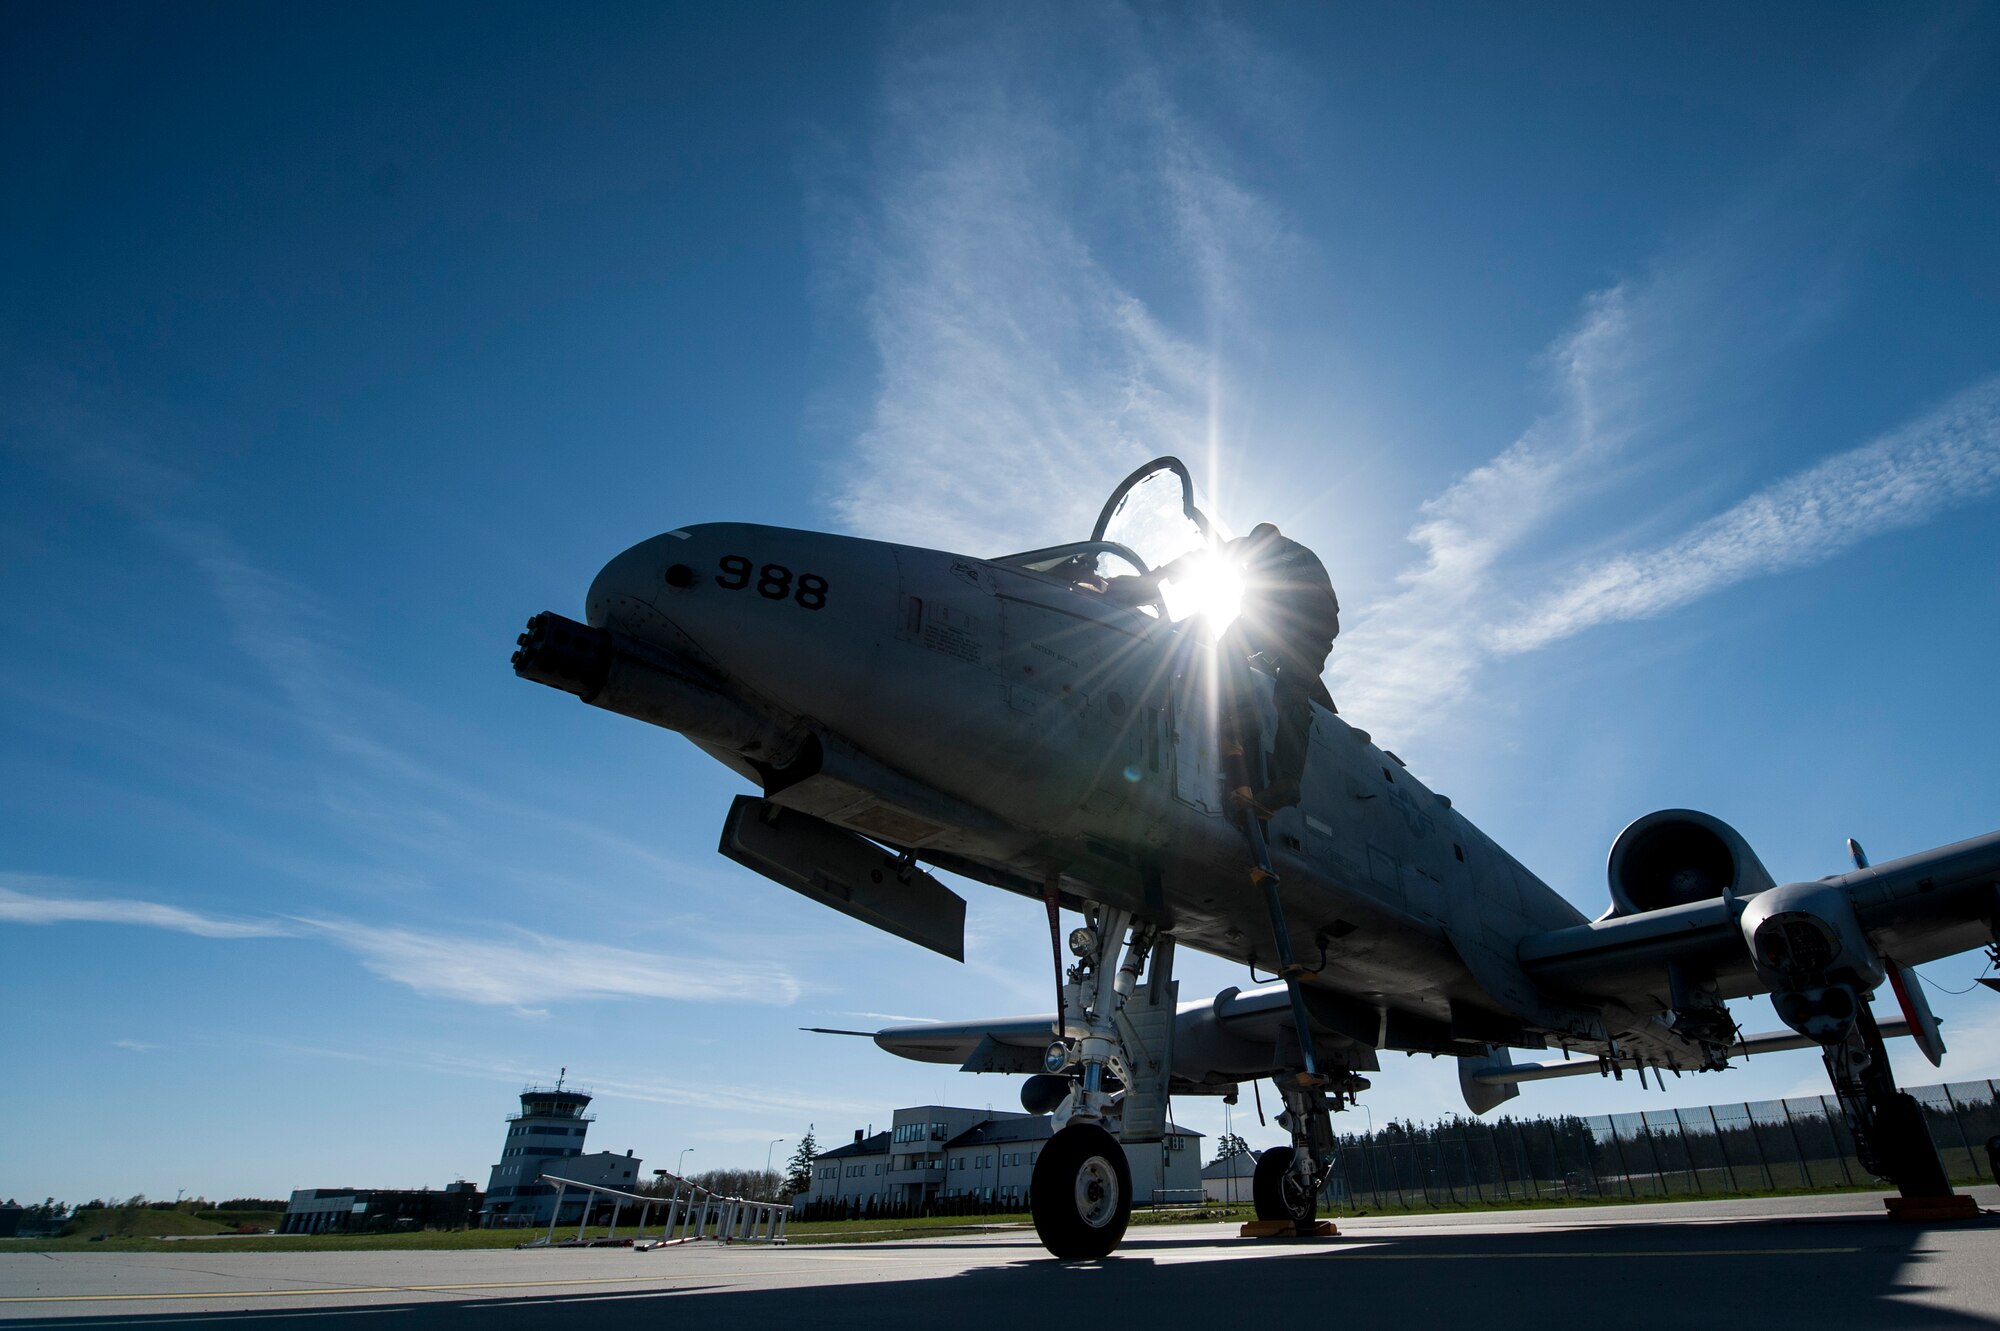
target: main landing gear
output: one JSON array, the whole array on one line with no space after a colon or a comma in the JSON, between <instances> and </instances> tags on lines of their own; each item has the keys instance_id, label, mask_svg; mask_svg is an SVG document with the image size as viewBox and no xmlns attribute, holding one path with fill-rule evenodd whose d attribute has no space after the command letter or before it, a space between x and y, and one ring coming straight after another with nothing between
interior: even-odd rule
<instances>
[{"instance_id":1,"label":"main landing gear","mask_svg":"<svg viewBox=\"0 0 2000 1331\"><path fill-rule=\"evenodd\" d=\"M1841 1037L1822 1046L1822 1057L1855 1143L1857 1159L1872 1173L1895 1184L1902 1198L1944 1199L1953 1191L1919 1103L1896 1086L1883 1037L1868 1005L1843 987L1822 991L1821 1003L1829 996L1852 1010L1851 1019L1840 1023Z\"/></svg>"},{"instance_id":2,"label":"main landing gear","mask_svg":"<svg viewBox=\"0 0 2000 1331\"><path fill-rule=\"evenodd\" d=\"M1312 1226L1316 1217L1317 1195L1292 1167L1299 1154L1290 1145L1266 1150L1258 1159L1252 1181L1252 1193L1258 1220L1290 1222L1303 1232Z\"/></svg>"},{"instance_id":3,"label":"main landing gear","mask_svg":"<svg viewBox=\"0 0 2000 1331\"><path fill-rule=\"evenodd\" d=\"M1368 1084L1350 1071L1338 1070L1332 1075L1311 1071L1282 1074L1274 1080L1286 1106L1277 1119L1290 1133L1293 1144L1266 1150L1258 1159L1252 1182L1252 1195L1258 1220L1289 1222L1302 1237L1313 1232L1319 1196L1334 1162L1334 1138L1330 1113Z\"/></svg>"},{"instance_id":4,"label":"main landing gear","mask_svg":"<svg viewBox=\"0 0 2000 1331\"><path fill-rule=\"evenodd\" d=\"M1312 972L1295 959L1277 874L1273 868L1265 828L1268 812L1257 807L1251 794L1261 761L1262 747L1247 692L1239 681L1231 690L1236 701L1225 718L1221 748L1226 778L1251 857L1250 885L1263 894L1271 926L1277 974L1285 982L1299 1046L1300 1069L1274 1079L1286 1107L1279 1120L1291 1133L1292 1145L1264 1152L1253 1176L1253 1196L1259 1221L1290 1221L1302 1237L1313 1229L1318 1195L1332 1167L1335 1150L1330 1111L1368 1084L1349 1070L1330 1075L1319 1067L1302 982Z\"/></svg>"}]
</instances>

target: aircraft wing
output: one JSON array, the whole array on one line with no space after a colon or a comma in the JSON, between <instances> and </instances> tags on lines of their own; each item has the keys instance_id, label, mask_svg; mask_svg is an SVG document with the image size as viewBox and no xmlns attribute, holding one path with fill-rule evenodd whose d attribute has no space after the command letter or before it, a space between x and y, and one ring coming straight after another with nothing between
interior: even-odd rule
<instances>
[{"instance_id":1,"label":"aircraft wing","mask_svg":"<svg viewBox=\"0 0 2000 1331\"><path fill-rule=\"evenodd\" d=\"M1714 983L1721 997L1738 997L1763 991L1739 921L1755 894L1735 895L1619 915L1526 937L1517 952L1525 972L1552 992L1589 999L1614 1000L1640 1010L1673 1007L1671 965ZM2000 912L2000 832L1820 880L1820 884L1847 897L1861 928L1882 955L1905 967L1979 947L1992 938Z\"/></svg>"}]
</instances>

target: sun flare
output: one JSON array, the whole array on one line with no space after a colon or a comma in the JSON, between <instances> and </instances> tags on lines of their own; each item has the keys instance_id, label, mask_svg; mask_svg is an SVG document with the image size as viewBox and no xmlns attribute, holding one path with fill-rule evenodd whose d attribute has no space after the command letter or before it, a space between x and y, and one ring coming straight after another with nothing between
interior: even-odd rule
<instances>
[{"instance_id":1,"label":"sun flare","mask_svg":"<svg viewBox=\"0 0 2000 1331\"><path fill-rule=\"evenodd\" d=\"M1213 633L1220 636L1239 616L1245 587L1242 571L1234 563L1213 553L1191 559L1182 575L1165 584L1164 591L1170 617L1178 621L1198 615L1207 620Z\"/></svg>"}]
</instances>

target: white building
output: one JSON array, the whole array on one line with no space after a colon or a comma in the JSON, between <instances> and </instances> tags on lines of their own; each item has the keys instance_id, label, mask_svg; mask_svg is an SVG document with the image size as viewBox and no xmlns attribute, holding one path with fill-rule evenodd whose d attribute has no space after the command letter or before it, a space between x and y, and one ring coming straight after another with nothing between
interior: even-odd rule
<instances>
[{"instance_id":1,"label":"white building","mask_svg":"<svg viewBox=\"0 0 2000 1331\"><path fill-rule=\"evenodd\" d=\"M858 1130L851 1141L816 1156L811 1189L794 1197L795 1210L832 1202L853 1209L877 1209L891 1205L907 1211L958 1199L1010 1209L1025 1209L1034 1166L1054 1127L1047 1116L932 1105L899 1109L893 1113L891 1130L870 1136ZM1200 1201L1199 1133L1174 1125L1162 1142L1126 1146L1136 1205Z\"/></svg>"},{"instance_id":2,"label":"white building","mask_svg":"<svg viewBox=\"0 0 2000 1331\"><path fill-rule=\"evenodd\" d=\"M1226 1204L1247 1203L1253 1201L1253 1181L1257 1158L1255 1154L1245 1152L1225 1159L1215 1161L1201 1170L1202 1187L1206 1200Z\"/></svg>"}]
</instances>

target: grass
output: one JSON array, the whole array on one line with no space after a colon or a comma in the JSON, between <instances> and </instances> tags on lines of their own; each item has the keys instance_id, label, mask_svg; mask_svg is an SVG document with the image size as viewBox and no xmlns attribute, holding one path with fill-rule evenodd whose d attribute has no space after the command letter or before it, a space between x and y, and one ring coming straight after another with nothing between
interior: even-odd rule
<instances>
[{"instance_id":1,"label":"grass","mask_svg":"<svg viewBox=\"0 0 2000 1331\"><path fill-rule=\"evenodd\" d=\"M285 1212L281 1210L267 1211L237 1211L203 1210L194 1213L197 1219L208 1221L222 1227L225 1232L234 1232L241 1226L249 1226L257 1231L274 1230L281 1224Z\"/></svg>"},{"instance_id":2,"label":"grass","mask_svg":"<svg viewBox=\"0 0 2000 1331\"><path fill-rule=\"evenodd\" d=\"M209 1235L229 1232L224 1226L184 1211L140 1206L96 1208L79 1211L71 1222L78 1225L75 1236L86 1241L92 1236L151 1237L170 1235Z\"/></svg>"}]
</instances>

